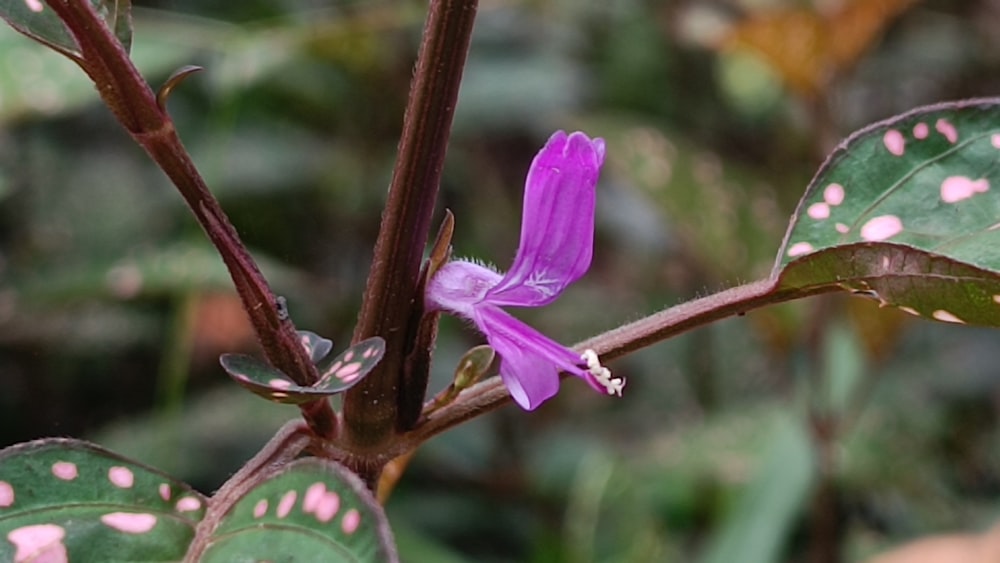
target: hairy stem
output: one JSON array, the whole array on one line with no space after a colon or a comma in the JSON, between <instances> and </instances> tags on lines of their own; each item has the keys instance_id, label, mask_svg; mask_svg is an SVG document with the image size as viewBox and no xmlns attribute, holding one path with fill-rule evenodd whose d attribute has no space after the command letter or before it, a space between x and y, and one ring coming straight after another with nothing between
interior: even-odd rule
<instances>
[{"instance_id":1,"label":"hairy stem","mask_svg":"<svg viewBox=\"0 0 1000 563\"><path fill-rule=\"evenodd\" d=\"M460 83L470 41L478 0L433 0L430 6L405 115L399 149L357 327L354 336L355 341L379 335L386 341L386 351L382 361L363 381L344 395L344 445L360 452L375 451L390 439L398 423L401 401L422 401L423 397L407 397L403 385L404 362L414 339L422 307L422 296L418 292L420 267L429 232ZM370 483L373 476L363 476Z\"/></svg>"},{"instance_id":2,"label":"hairy stem","mask_svg":"<svg viewBox=\"0 0 1000 563\"><path fill-rule=\"evenodd\" d=\"M313 436L301 421L293 420L283 425L261 450L216 491L210 501L205 516L197 525L194 539L184 561L198 561L206 548L213 532L234 503L250 490L259 484L260 476L293 460L304 451L311 441Z\"/></svg>"},{"instance_id":3,"label":"hairy stem","mask_svg":"<svg viewBox=\"0 0 1000 563\"><path fill-rule=\"evenodd\" d=\"M798 289L778 289L776 280L767 279L740 286L674 306L639 320L588 339L573 346L578 350L592 349L599 354L602 360L610 360L687 331L727 317L740 314L765 306L818 294L842 290L839 286L829 285ZM386 454L399 455L417 446L428 439L461 423L502 406L510 401L510 396L499 377L492 377L462 392L455 401L431 413L398 444L398 449Z\"/></svg>"},{"instance_id":4,"label":"hairy stem","mask_svg":"<svg viewBox=\"0 0 1000 563\"><path fill-rule=\"evenodd\" d=\"M301 385L308 385L318 380L318 375L300 343L293 322L278 312L275 296L219 204L207 187L179 138L170 117L158 103L155 95L133 64L119 41L86 0L48 0L48 4L65 24L79 46L81 57L75 60L93 80L102 98L123 126L145 150L176 186L225 262L269 362ZM315 432L321 436L332 436L336 430L336 418L328 403L324 401L303 405L303 414Z\"/></svg>"}]
</instances>

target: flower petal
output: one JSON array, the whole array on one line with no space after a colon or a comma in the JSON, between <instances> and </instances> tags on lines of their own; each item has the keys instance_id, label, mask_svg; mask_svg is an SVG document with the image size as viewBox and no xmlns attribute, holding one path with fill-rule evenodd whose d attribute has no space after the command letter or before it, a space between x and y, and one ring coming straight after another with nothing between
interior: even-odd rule
<instances>
[{"instance_id":1,"label":"flower petal","mask_svg":"<svg viewBox=\"0 0 1000 563\"><path fill-rule=\"evenodd\" d=\"M592 258L595 204L595 190L604 157L604 141L599 138L592 140L580 131L570 135L558 130L533 160L526 182L520 244L513 265L498 285L487 292L486 299L495 305L540 306L550 303L568 286L587 271Z\"/></svg>"},{"instance_id":2,"label":"flower petal","mask_svg":"<svg viewBox=\"0 0 1000 563\"><path fill-rule=\"evenodd\" d=\"M490 340L492 346L500 355L502 359L500 374L502 380L516 403L525 410L531 411L558 392L559 386L559 370L552 365L539 362L533 356L529 355L513 341L509 341L501 337L496 337Z\"/></svg>"},{"instance_id":3,"label":"flower petal","mask_svg":"<svg viewBox=\"0 0 1000 563\"><path fill-rule=\"evenodd\" d=\"M473 320L481 332L485 334L489 343L502 358L500 373L514 400L524 409L532 410L555 394L559 387L559 371L565 371L584 379L596 389L604 391L580 365L581 361L578 353L550 339L531 327L492 304L482 304L474 309Z\"/></svg>"},{"instance_id":4,"label":"flower petal","mask_svg":"<svg viewBox=\"0 0 1000 563\"><path fill-rule=\"evenodd\" d=\"M457 260L446 263L438 270L428 283L425 293L425 300L432 309L443 309L469 319L474 319L473 308L482 301L487 291L501 280L500 274L484 266L464 260Z\"/></svg>"}]
</instances>

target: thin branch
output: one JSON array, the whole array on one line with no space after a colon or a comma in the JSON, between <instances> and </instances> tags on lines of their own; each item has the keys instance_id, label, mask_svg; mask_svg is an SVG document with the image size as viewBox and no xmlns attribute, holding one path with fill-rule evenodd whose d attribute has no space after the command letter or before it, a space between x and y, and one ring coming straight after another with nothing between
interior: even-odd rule
<instances>
[{"instance_id":1,"label":"thin branch","mask_svg":"<svg viewBox=\"0 0 1000 563\"><path fill-rule=\"evenodd\" d=\"M604 361L617 358L644 347L718 320L765 306L818 294L842 290L838 285L828 285L803 289L778 289L776 280L767 279L751 283L677 305L639 320L588 339L573 346L577 350L594 349ZM462 392L455 401L426 416L414 430L403 437L394 450L385 453L389 455L401 455L434 436L470 419L503 406L510 401L510 396L499 377L492 377Z\"/></svg>"},{"instance_id":2,"label":"thin branch","mask_svg":"<svg viewBox=\"0 0 1000 563\"><path fill-rule=\"evenodd\" d=\"M81 57L75 60L93 80L102 98L120 122L174 183L224 260L266 355L271 364L301 385L308 385L318 380L318 375L300 342L293 323L278 311L276 298L217 201L207 187L179 138L171 119L130 59L118 39L97 14L90 2L79 0L48 0L48 4L65 24L80 48ZM332 436L336 429L336 417L326 401L303 405L303 414L315 432L321 436Z\"/></svg>"}]
</instances>

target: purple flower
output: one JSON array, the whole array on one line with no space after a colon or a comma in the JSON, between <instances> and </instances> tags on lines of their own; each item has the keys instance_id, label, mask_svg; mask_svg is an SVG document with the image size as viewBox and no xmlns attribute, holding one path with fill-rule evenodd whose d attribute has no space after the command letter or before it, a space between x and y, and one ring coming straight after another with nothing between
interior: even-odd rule
<instances>
[{"instance_id":1,"label":"purple flower","mask_svg":"<svg viewBox=\"0 0 1000 563\"><path fill-rule=\"evenodd\" d=\"M601 365L595 353L589 349L582 355L553 341L503 310L504 306L540 307L551 303L564 289L588 270L592 256L596 186L605 151L604 140L592 139L579 131L570 135L558 130L533 160L526 182L520 244L512 268L504 275L478 263L464 260L451 261L440 268L428 284L426 298L428 309L442 309L472 321L502 358L500 374L514 400L524 409L531 411L558 391L560 371L564 371L582 378L599 391L620 395L625 382L623 378L612 378L610 371Z\"/></svg>"}]
</instances>

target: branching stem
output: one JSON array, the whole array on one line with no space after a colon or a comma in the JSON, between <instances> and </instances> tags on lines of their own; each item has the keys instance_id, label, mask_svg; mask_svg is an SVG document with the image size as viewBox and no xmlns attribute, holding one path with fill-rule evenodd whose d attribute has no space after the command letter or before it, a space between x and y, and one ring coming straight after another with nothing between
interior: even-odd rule
<instances>
[{"instance_id":1,"label":"branching stem","mask_svg":"<svg viewBox=\"0 0 1000 563\"><path fill-rule=\"evenodd\" d=\"M432 0L430 5L404 119L402 135L362 306L354 336L355 341L379 335L386 341L386 351L382 361L363 381L344 395L344 446L363 454L374 453L393 438L405 401L424 401L422 396L409 396L403 384L404 361L415 338L422 308L422 296L418 294L420 268L427 242L453 117L477 8L478 0ZM361 475L368 483L376 480L374 475Z\"/></svg>"},{"instance_id":2,"label":"branching stem","mask_svg":"<svg viewBox=\"0 0 1000 563\"><path fill-rule=\"evenodd\" d=\"M766 279L733 288L674 306L639 320L588 339L574 346L576 350L594 349L604 361L613 359L687 331L730 316L737 315L765 306L818 294L842 290L838 285L827 285L803 289L778 289L776 280ZM465 390L451 403L432 412L411 432L406 434L395 450L387 453L394 456L403 454L428 439L461 423L505 405L510 401L510 396L499 377L492 377Z\"/></svg>"},{"instance_id":3,"label":"branching stem","mask_svg":"<svg viewBox=\"0 0 1000 563\"><path fill-rule=\"evenodd\" d=\"M183 145L168 114L132 62L117 38L95 11L90 2L79 0L47 0L49 6L62 20L77 43L81 56L74 59L93 80L102 98L123 126L145 150L176 186L225 262L264 351L271 364L301 385L308 385L318 380L318 375L300 343L293 322L277 312L275 296L216 199L212 195ZM336 432L337 420L329 404L324 401L303 405L303 415L317 435L332 437Z\"/></svg>"}]
</instances>

